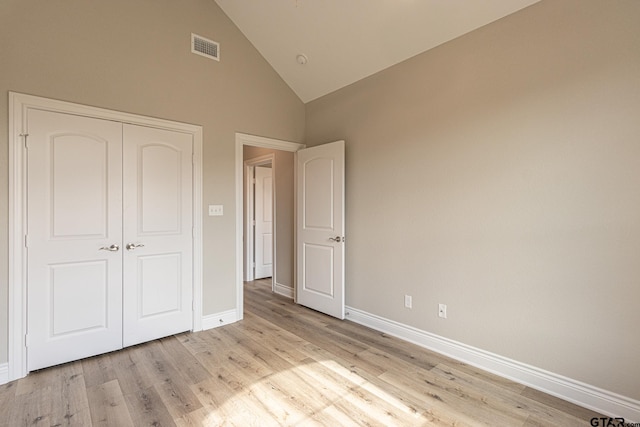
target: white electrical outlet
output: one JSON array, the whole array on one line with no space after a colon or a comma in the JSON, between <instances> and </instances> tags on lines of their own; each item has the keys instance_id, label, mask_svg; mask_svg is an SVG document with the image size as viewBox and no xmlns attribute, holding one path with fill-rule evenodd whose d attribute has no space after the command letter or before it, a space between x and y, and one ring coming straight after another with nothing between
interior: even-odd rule
<instances>
[{"instance_id":1,"label":"white electrical outlet","mask_svg":"<svg viewBox=\"0 0 640 427\"><path fill-rule=\"evenodd\" d=\"M404 300L404 304L406 309L407 308L411 309L412 307L412 296L408 295L405 295Z\"/></svg>"},{"instance_id":2,"label":"white electrical outlet","mask_svg":"<svg viewBox=\"0 0 640 427\"><path fill-rule=\"evenodd\" d=\"M447 318L447 308L446 304L439 304L438 309L438 316L442 318Z\"/></svg>"}]
</instances>

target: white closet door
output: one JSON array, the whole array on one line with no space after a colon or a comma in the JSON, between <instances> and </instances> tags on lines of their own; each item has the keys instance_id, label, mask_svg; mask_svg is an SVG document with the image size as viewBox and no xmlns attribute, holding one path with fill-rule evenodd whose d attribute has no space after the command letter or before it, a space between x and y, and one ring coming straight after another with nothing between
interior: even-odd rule
<instances>
[{"instance_id":1,"label":"white closet door","mask_svg":"<svg viewBox=\"0 0 640 427\"><path fill-rule=\"evenodd\" d=\"M124 124L123 182L125 223L123 247L124 265L124 345L127 346L192 329L192 163L193 143L191 134Z\"/></svg>"},{"instance_id":2,"label":"white closet door","mask_svg":"<svg viewBox=\"0 0 640 427\"><path fill-rule=\"evenodd\" d=\"M28 340L27 361L29 371L122 348L122 249L120 245L122 233L121 167L122 127L121 123L31 109L28 116L27 191L28 310L27 319Z\"/></svg>"},{"instance_id":3,"label":"white closet door","mask_svg":"<svg viewBox=\"0 0 640 427\"><path fill-rule=\"evenodd\" d=\"M254 257L255 267L254 279L259 279L273 276L273 270L273 176L271 167L255 166L254 210L255 226L254 243L255 253Z\"/></svg>"}]
</instances>

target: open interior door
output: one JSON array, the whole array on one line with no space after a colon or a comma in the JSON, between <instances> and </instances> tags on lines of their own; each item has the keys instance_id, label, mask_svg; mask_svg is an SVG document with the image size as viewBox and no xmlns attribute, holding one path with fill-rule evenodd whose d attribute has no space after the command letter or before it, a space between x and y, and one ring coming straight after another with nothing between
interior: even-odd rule
<instances>
[{"instance_id":1,"label":"open interior door","mask_svg":"<svg viewBox=\"0 0 640 427\"><path fill-rule=\"evenodd\" d=\"M297 240L296 244L297 260L296 301L297 303L343 320L345 302L344 279L345 234L344 229L344 140L300 150L296 153L297 215Z\"/></svg>"},{"instance_id":2,"label":"open interior door","mask_svg":"<svg viewBox=\"0 0 640 427\"><path fill-rule=\"evenodd\" d=\"M273 187L272 181L273 179L272 168L258 165L254 169L255 178L254 197L254 258L254 279L260 279L273 276Z\"/></svg>"}]
</instances>

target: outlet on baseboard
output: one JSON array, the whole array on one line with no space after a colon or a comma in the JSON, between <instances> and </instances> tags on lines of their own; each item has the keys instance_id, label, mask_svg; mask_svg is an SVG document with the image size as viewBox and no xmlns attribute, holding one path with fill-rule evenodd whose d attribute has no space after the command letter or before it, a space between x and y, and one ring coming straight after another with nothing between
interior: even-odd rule
<instances>
[{"instance_id":1,"label":"outlet on baseboard","mask_svg":"<svg viewBox=\"0 0 640 427\"><path fill-rule=\"evenodd\" d=\"M412 307L412 296L408 295L405 295L404 300L404 304L405 308L407 308L411 309Z\"/></svg>"},{"instance_id":2,"label":"outlet on baseboard","mask_svg":"<svg viewBox=\"0 0 640 427\"><path fill-rule=\"evenodd\" d=\"M446 304L439 304L438 309L438 316L442 318L447 318L447 308Z\"/></svg>"}]
</instances>

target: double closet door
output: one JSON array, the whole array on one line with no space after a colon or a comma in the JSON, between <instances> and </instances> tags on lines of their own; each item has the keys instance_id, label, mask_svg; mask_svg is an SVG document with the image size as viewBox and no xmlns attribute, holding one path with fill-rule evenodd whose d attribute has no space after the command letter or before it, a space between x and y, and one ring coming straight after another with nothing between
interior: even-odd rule
<instances>
[{"instance_id":1,"label":"double closet door","mask_svg":"<svg viewBox=\"0 0 640 427\"><path fill-rule=\"evenodd\" d=\"M190 134L42 110L30 110L28 118L27 160L27 318L27 367L29 371L103 353L192 329L193 274L192 199L193 138Z\"/></svg>"}]
</instances>

